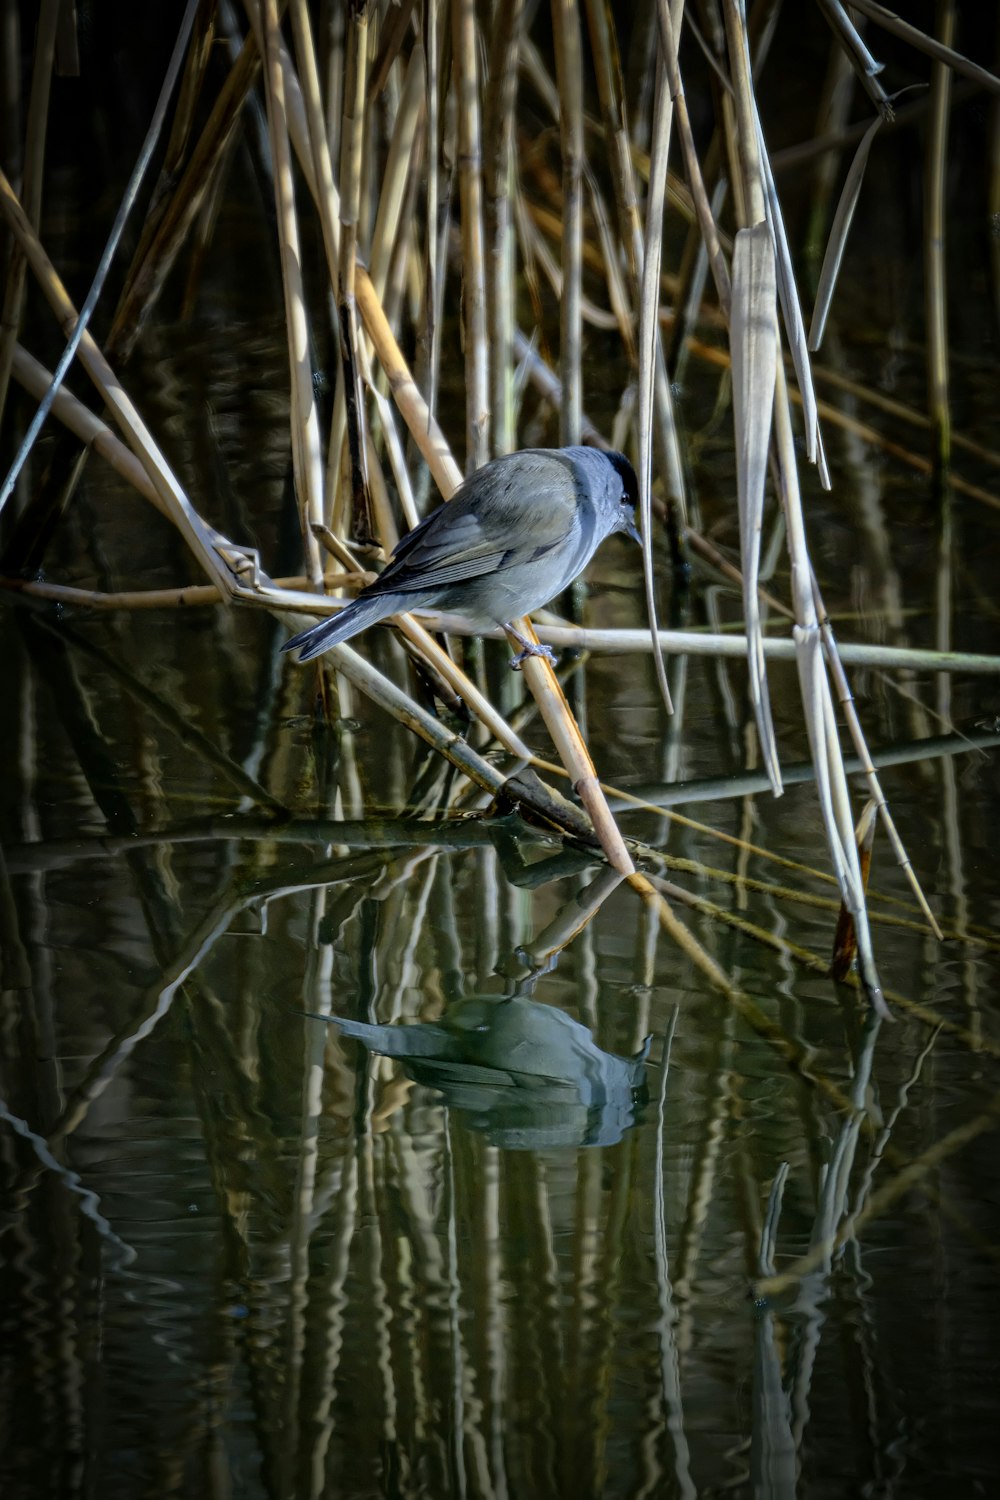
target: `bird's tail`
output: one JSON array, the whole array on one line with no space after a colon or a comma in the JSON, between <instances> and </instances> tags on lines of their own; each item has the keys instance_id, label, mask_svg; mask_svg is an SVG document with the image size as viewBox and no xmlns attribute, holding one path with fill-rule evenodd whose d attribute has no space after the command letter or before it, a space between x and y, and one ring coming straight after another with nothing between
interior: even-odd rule
<instances>
[{"instance_id":1,"label":"bird's tail","mask_svg":"<svg viewBox=\"0 0 1000 1500\"><path fill-rule=\"evenodd\" d=\"M334 615L317 623L284 643L282 647L283 652L299 648L299 662L312 659L334 646L343 643L370 626L399 611L398 598L377 595L360 597Z\"/></svg>"}]
</instances>

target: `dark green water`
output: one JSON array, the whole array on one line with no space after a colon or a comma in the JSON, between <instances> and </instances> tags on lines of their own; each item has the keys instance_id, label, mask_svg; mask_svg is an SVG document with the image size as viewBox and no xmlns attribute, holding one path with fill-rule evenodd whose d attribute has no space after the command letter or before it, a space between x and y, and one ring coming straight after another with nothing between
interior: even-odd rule
<instances>
[{"instance_id":1,"label":"dark green water","mask_svg":"<svg viewBox=\"0 0 1000 1500\"><path fill-rule=\"evenodd\" d=\"M426 819L448 788L437 761L375 710L333 686L279 654L286 630L264 614L216 609L56 614L22 605L0 614L3 882L0 894L0 1489L5 1496L514 1496L952 1497L995 1494L999 1480L1000 1209L996 1155L1000 1117L1000 781L994 752L997 678L851 673L872 746L953 737L885 770L883 784L918 876L949 938L938 945L923 928L881 832L872 877L876 951L897 1022L878 1028L851 991L721 917L674 908L747 998L737 1005L716 993L624 887L611 891L591 920L528 985L600 875L587 856L540 868L558 850L523 825ZM767 935L827 958L836 915L816 797L806 781L778 799L698 785L751 769L743 667L695 660L672 668L679 715L666 722L646 659L594 659L571 683L602 776L664 800L696 823L625 811L622 828L689 862L669 878ZM237 195L221 222L195 316L180 326L164 307L126 381L201 511L229 534L257 544L275 576L298 566L288 508L287 370L273 262ZM956 649L996 652L1000 511L954 493L949 552L940 504L922 475L827 426L834 494L808 493L817 571L842 638L931 646L946 627ZM850 273L854 311L833 330L826 362L903 400L922 402L920 269L878 231L916 138L901 133L878 167ZM46 578L101 590L165 587L195 579L166 525L94 460L44 559ZM981 239L973 224L965 264L953 272L955 417L960 430L995 444L996 342ZM705 531L735 547L730 427L712 424L714 377L691 365L678 394ZM610 543L595 565L589 618L618 626L643 620L642 587L626 544ZM775 665L770 679L783 762L807 759L793 667ZM381 1058L304 1010L401 1028L420 1056ZM738 619L739 601L697 574L685 609L691 622ZM586 398L603 419L608 365L595 335ZM766 1300L751 1295L768 1262L799 1277ZM996 470L956 451L956 472L998 493ZM368 642L385 669L409 683L403 660L384 632ZM486 681L510 693L503 648L487 648ZM64 180L69 224L50 224L54 246L72 243L74 193ZM922 433L886 426L893 437L923 452ZM46 440L25 483L38 484L52 447ZM891 338L863 332L876 303ZM532 721L523 732L548 757L545 732ZM773 588L788 596L781 553Z\"/></svg>"}]
</instances>

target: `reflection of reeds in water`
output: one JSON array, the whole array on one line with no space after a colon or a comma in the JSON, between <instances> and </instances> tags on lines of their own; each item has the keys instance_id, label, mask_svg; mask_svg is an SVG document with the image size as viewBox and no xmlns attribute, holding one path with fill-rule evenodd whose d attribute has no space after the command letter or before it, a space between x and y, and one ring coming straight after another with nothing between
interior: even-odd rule
<instances>
[{"instance_id":1,"label":"reflection of reeds in water","mask_svg":"<svg viewBox=\"0 0 1000 1500\"><path fill-rule=\"evenodd\" d=\"M588 318L601 319L585 281L603 277L626 357L635 363L639 399L615 435L638 453L646 535L647 602L654 613L652 484L670 533L689 550L700 544L688 513L677 424L660 336L661 246L667 195L691 220L680 289L703 284L695 266L708 267L731 342L743 585L751 700L772 788L782 786L765 670L758 555L770 461L788 528L802 700L834 869L856 928L860 971L870 995L879 993L832 703L846 704L854 746L865 757L862 734L812 574L783 365L775 360L780 320L804 409L806 455L826 473L799 298L757 106L754 74L773 38L774 14L756 6L748 25L734 0L708 10L690 30L712 63L708 75L716 94L716 133L700 164L679 55L684 6L657 3L641 121L625 96L617 27L601 3L553 6L551 63L539 50L520 2L484 19L468 1L420 7L354 3L317 45L305 0L290 5L289 43L272 1L248 6L252 26L203 127L195 105L208 96L212 19L198 11L161 179L129 270L107 349L120 369L194 228L216 209L241 108L256 80L264 83L291 373L291 451L308 578L317 585L323 568L319 538L333 555L327 574L358 567L355 542L390 549L399 531L382 465L388 464L409 526L414 479L397 430L394 404L445 497L461 479L439 417L442 326L462 322L467 469L514 445L519 271L523 264L543 338L559 347L559 441L576 441L585 429L582 331ZM101 353L85 334L79 354L142 465L139 489L173 519L222 596L289 609L306 604L201 521ZM0 406L9 370L38 389L42 376L15 345L27 263L68 328L75 315L36 238L54 22L46 6L36 52L22 208L8 184L0 199L15 237L0 346ZM906 34L936 57L928 172L928 322L935 462L946 466L949 451L943 280L943 167L950 67L990 80L953 50L954 6L943 6L939 40ZM584 743L546 665L530 661L525 677L613 866L627 873L632 862L611 820ZM313 340L320 304L303 278L303 218L318 218L340 355L325 456L313 386ZM516 756L525 748L459 667L410 630L410 648ZM893 112L868 46L837 5L823 6L844 57L886 121ZM559 127L560 178L554 175L519 120L519 88L541 98ZM346 647L330 659L361 689L413 726L405 698L385 691L370 663ZM533 223L532 182L543 183L560 248L557 264ZM850 209L836 221L819 294L828 306L851 218ZM560 304L558 339L547 331L540 278L548 277ZM585 41L597 88L601 121L588 117L583 92ZM869 761L869 787L905 870L911 874ZM667 176L667 153L676 134L688 188ZM720 232L714 214L729 189L736 232ZM855 203L871 136L848 179L845 202ZM402 340L416 339L421 393L401 352ZM62 399L55 414L79 428L88 422ZM19 527L18 553L34 522L31 504ZM535 353L522 367L527 379L544 369ZM653 650L663 695L670 697L658 649ZM614 212L603 202L604 173L610 177ZM637 188L637 170L649 179L646 203Z\"/></svg>"}]
</instances>

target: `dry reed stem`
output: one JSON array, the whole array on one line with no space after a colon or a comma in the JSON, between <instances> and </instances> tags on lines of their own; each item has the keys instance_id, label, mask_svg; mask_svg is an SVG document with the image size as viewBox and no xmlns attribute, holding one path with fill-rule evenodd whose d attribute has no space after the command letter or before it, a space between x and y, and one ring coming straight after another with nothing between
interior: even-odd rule
<instances>
[{"instance_id":1,"label":"dry reed stem","mask_svg":"<svg viewBox=\"0 0 1000 1500\"><path fill-rule=\"evenodd\" d=\"M356 269L355 289L358 309L388 382L393 398L441 493L448 496L462 483L463 475L451 454L449 444L415 383L366 270L359 264Z\"/></svg>"},{"instance_id":2,"label":"dry reed stem","mask_svg":"<svg viewBox=\"0 0 1000 1500\"><path fill-rule=\"evenodd\" d=\"M425 274L423 303L422 352L425 359L427 403L430 412L436 410L439 351L439 314L443 291L445 255L438 242L439 231L440 169L439 151L440 139L439 37L437 0L424 0L423 27L426 50L427 90L425 164L426 174Z\"/></svg>"},{"instance_id":3,"label":"dry reed stem","mask_svg":"<svg viewBox=\"0 0 1000 1500\"><path fill-rule=\"evenodd\" d=\"M417 620L407 614L395 618L402 633L429 665L456 693L480 722L501 745L520 760L531 763L535 758L533 753L516 734L485 696Z\"/></svg>"},{"instance_id":4,"label":"dry reed stem","mask_svg":"<svg viewBox=\"0 0 1000 1500\"><path fill-rule=\"evenodd\" d=\"M571 784L588 812L598 838L612 867L626 876L634 871L634 865L608 807L589 753L551 664L545 658L529 657L523 662L522 671L553 741L570 777ZM516 629L528 638L537 640L530 620L525 617L516 622Z\"/></svg>"},{"instance_id":5,"label":"dry reed stem","mask_svg":"<svg viewBox=\"0 0 1000 1500\"><path fill-rule=\"evenodd\" d=\"M280 15L284 11L286 0L274 0L279 12L279 25L277 35L277 53L282 75L288 136L311 197L315 202L318 191L313 162L306 108L297 72L286 47L280 25ZM263 58L263 41L261 0L243 0Z\"/></svg>"},{"instance_id":6,"label":"dry reed stem","mask_svg":"<svg viewBox=\"0 0 1000 1500\"><path fill-rule=\"evenodd\" d=\"M648 180L651 168L648 155L630 146L624 125L626 110L617 52L607 55L614 44L610 34L590 17L592 48L596 55L601 48L601 59L596 59L606 146L621 218L619 230L625 246L635 304L641 307L641 288L646 249L641 226L635 184L636 170ZM657 328L654 364L656 428L671 506L668 520L673 529L674 546L687 524L687 498L679 437L660 336ZM536 48L525 37L520 56L554 119L560 119L558 91L552 86ZM614 311L601 320L587 298L581 297L581 312L592 322L609 326L620 320L628 299L618 287L609 290ZM562 240L564 233L563 219L534 203L527 208L532 218ZM664 191L669 201L690 217L691 204L668 172ZM583 244L583 259L617 281L617 271L609 273L599 248ZM668 274L661 274L661 288L671 293L677 282ZM647 209L650 221L662 226L662 206L658 214ZM679 23L683 0L672 0L676 16L675 25ZM562 277L557 282L550 276L558 295L562 295ZM632 331L622 340L631 352ZM610 87L611 94L606 107L602 91ZM584 115L584 125L594 131L594 122ZM581 416L582 432L587 435L587 417ZM661 695L665 687L657 666ZM561 392L561 381L552 388ZM602 0L593 0L594 9ZM669 100L664 109L669 115Z\"/></svg>"},{"instance_id":7,"label":"dry reed stem","mask_svg":"<svg viewBox=\"0 0 1000 1500\"><path fill-rule=\"evenodd\" d=\"M291 0L290 7L298 69L306 114L311 152L317 189L316 204L319 215L331 286L336 288L339 257L339 226L340 194L334 181L330 147L325 125L313 34L306 0Z\"/></svg>"},{"instance_id":8,"label":"dry reed stem","mask_svg":"<svg viewBox=\"0 0 1000 1500\"><path fill-rule=\"evenodd\" d=\"M422 114L426 85L423 49L416 44L406 65L405 76L390 140L377 208L368 261L368 272L380 303L385 304L387 283L394 246L401 229L401 218L405 193L413 168L413 154L418 145L418 130Z\"/></svg>"},{"instance_id":9,"label":"dry reed stem","mask_svg":"<svg viewBox=\"0 0 1000 1500\"><path fill-rule=\"evenodd\" d=\"M41 0L36 31L34 59L28 109L21 189L21 196L27 220L36 232L40 225L45 149L50 94L60 0ZM0 424L5 410L13 359L14 346L19 334L25 299L27 263L23 253L15 241L6 269L6 279L0 323Z\"/></svg>"},{"instance_id":10,"label":"dry reed stem","mask_svg":"<svg viewBox=\"0 0 1000 1500\"><path fill-rule=\"evenodd\" d=\"M520 248L526 262L536 259L557 299L563 301L565 284L561 265L536 230L534 221L540 216L536 211L530 208L519 217ZM589 298L581 293L579 301L582 320L595 327L608 330L621 328L621 315L619 311L605 311ZM562 390L561 377L558 382L558 390ZM632 334L630 326L628 336L630 342Z\"/></svg>"},{"instance_id":11,"label":"dry reed stem","mask_svg":"<svg viewBox=\"0 0 1000 1500\"><path fill-rule=\"evenodd\" d=\"M363 431L365 418L358 359L356 284L358 229L361 211L362 176L365 163L365 113L368 33L370 14L369 0L350 0L347 39L347 54L340 147L340 254L337 293L341 370L328 462L330 512L338 519L342 513L337 480L340 470L341 422L346 423L351 469L352 526L354 534L366 543L370 538L371 528L367 498L366 447Z\"/></svg>"},{"instance_id":12,"label":"dry reed stem","mask_svg":"<svg viewBox=\"0 0 1000 1500\"><path fill-rule=\"evenodd\" d=\"M940 941L942 933L925 897L890 811L867 746L843 664L843 657L834 638L829 618L824 607L817 581L813 573L813 591L820 622L828 671L832 676L840 705L847 721L848 729L868 780L872 805L880 812L896 858L903 870L934 936Z\"/></svg>"},{"instance_id":13,"label":"dry reed stem","mask_svg":"<svg viewBox=\"0 0 1000 1500\"><path fill-rule=\"evenodd\" d=\"M631 146L625 115L624 86L617 47L610 24L609 9L604 0L585 0L587 19L599 98L608 150L608 163L615 194L621 242L625 252L633 284L638 285L641 262L642 228L632 166Z\"/></svg>"},{"instance_id":14,"label":"dry reed stem","mask_svg":"<svg viewBox=\"0 0 1000 1500\"><path fill-rule=\"evenodd\" d=\"M653 523L652 484L654 451L653 438L653 417L658 363L662 363L659 323L660 272L662 255L664 200L672 116L672 103L663 61L661 40L656 66L656 88L651 146L650 177L639 286L638 371L638 473L639 507L643 540L643 575L647 614L654 641L658 643L656 589L653 567ZM662 653L654 647L653 660L660 695L667 713L674 712ZM676 435L670 406L670 432ZM668 436L667 452L673 447Z\"/></svg>"},{"instance_id":15,"label":"dry reed stem","mask_svg":"<svg viewBox=\"0 0 1000 1500\"><path fill-rule=\"evenodd\" d=\"M745 210L741 220L743 227L751 228L765 219L763 168L761 164L748 45L740 0L722 0L727 39L730 74L734 91L733 98L736 151L740 169L738 174Z\"/></svg>"},{"instance_id":16,"label":"dry reed stem","mask_svg":"<svg viewBox=\"0 0 1000 1500\"><path fill-rule=\"evenodd\" d=\"M394 510L374 439L369 428L366 432L366 454L370 496L374 528L380 544L381 560L386 560L393 552L399 539Z\"/></svg>"},{"instance_id":17,"label":"dry reed stem","mask_svg":"<svg viewBox=\"0 0 1000 1500\"><path fill-rule=\"evenodd\" d=\"M844 981L850 972L857 953L856 938L853 917L841 902L832 945L831 977L838 982ZM878 807L871 799L864 807L856 828L856 835L863 886L867 897ZM939 929L934 935L941 941L941 934Z\"/></svg>"},{"instance_id":18,"label":"dry reed stem","mask_svg":"<svg viewBox=\"0 0 1000 1500\"><path fill-rule=\"evenodd\" d=\"M848 57L859 80L880 113L887 119L892 119L892 105L877 78L884 66L876 61L865 44L841 0L817 0L817 4L826 17L832 31Z\"/></svg>"},{"instance_id":19,"label":"dry reed stem","mask_svg":"<svg viewBox=\"0 0 1000 1500\"><path fill-rule=\"evenodd\" d=\"M721 238L702 175L695 145L678 61L675 36L669 6L660 3L658 10L664 54L677 119L678 135L701 238L712 274L721 311L728 324L731 304L731 281L722 248Z\"/></svg>"},{"instance_id":20,"label":"dry reed stem","mask_svg":"<svg viewBox=\"0 0 1000 1500\"><path fill-rule=\"evenodd\" d=\"M397 0L382 17L378 37L378 51L370 69L367 84L367 102L370 107L387 85L392 65L400 55L402 44L409 30L416 0Z\"/></svg>"},{"instance_id":21,"label":"dry reed stem","mask_svg":"<svg viewBox=\"0 0 1000 1500\"><path fill-rule=\"evenodd\" d=\"M216 42L216 30L217 18L214 7L200 5L194 20L187 56L187 63L182 76L170 132L164 151L160 179L152 195L150 213L155 212L162 198L181 170L183 159L193 132L196 114Z\"/></svg>"},{"instance_id":22,"label":"dry reed stem","mask_svg":"<svg viewBox=\"0 0 1000 1500\"><path fill-rule=\"evenodd\" d=\"M514 404L513 349L515 322L515 247L511 221L511 186L514 169L514 117L517 88L517 57L524 13L524 0L512 0L495 8L489 58L489 78L484 108L485 160L486 282L487 320L490 349L490 379L493 455L498 456L514 450L516 435Z\"/></svg>"},{"instance_id":23,"label":"dry reed stem","mask_svg":"<svg viewBox=\"0 0 1000 1500\"><path fill-rule=\"evenodd\" d=\"M262 23L264 32L265 88L270 135L290 372L290 415L293 468L307 572L317 587L322 586L322 559L311 526L323 521L323 475L318 416L314 398L298 224L285 105L285 79L279 52L279 28L277 0L262 0Z\"/></svg>"},{"instance_id":24,"label":"dry reed stem","mask_svg":"<svg viewBox=\"0 0 1000 1500\"><path fill-rule=\"evenodd\" d=\"M743 604L749 644L748 657L749 689L762 753L774 795L781 795L781 779L762 649L762 625L758 593L761 536L777 366L778 336L775 313L776 277L772 239L767 224L758 223L737 233L733 259L731 349L732 361L732 403L735 438Z\"/></svg>"},{"instance_id":25,"label":"dry reed stem","mask_svg":"<svg viewBox=\"0 0 1000 1500\"><path fill-rule=\"evenodd\" d=\"M945 249L946 219L945 201L951 78L950 70L944 62L936 61L932 67L930 117L926 151L925 190L925 230L924 234L928 401L932 428L932 458L937 478L947 473L951 450L948 357L948 338ZM947 47L954 37L956 18L955 0L939 0L936 7L937 27L942 43Z\"/></svg>"},{"instance_id":26,"label":"dry reed stem","mask_svg":"<svg viewBox=\"0 0 1000 1500\"><path fill-rule=\"evenodd\" d=\"M578 0L552 0L552 11L562 164L562 238L561 255L562 295L560 301L560 371L562 390L560 413L560 443L566 446L580 441L582 402L582 344L583 136L582 52Z\"/></svg>"},{"instance_id":27,"label":"dry reed stem","mask_svg":"<svg viewBox=\"0 0 1000 1500\"><path fill-rule=\"evenodd\" d=\"M462 307L466 386L466 472L471 473L489 458L489 383L487 361L485 279L482 204L483 194L476 25L474 0L452 0L454 66L458 122L458 170L460 194L462 249Z\"/></svg>"},{"instance_id":28,"label":"dry reed stem","mask_svg":"<svg viewBox=\"0 0 1000 1500\"><path fill-rule=\"evenodd\" d=\"M588 192L594 229L600 245L601 270L606 278L612 325L616 327L621 339L623 351L630 367L637 363L634 317L619 259L619 246L614 238L601 191L594 173L584 161L584 178ZM586 315L590 299L581 295L581 312Z\"/></svg>"}]
</instances>

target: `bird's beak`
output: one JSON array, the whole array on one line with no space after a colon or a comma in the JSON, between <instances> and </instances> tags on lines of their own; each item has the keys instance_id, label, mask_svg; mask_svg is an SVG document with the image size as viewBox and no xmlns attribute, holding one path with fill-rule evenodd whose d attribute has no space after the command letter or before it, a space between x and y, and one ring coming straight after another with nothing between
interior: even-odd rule
<instances>
[{"instance_id":1,"label":"bird's beak","mask_svg":"<svg viewBox=\"0 0 1000 1500\"><path fill-rule=\"evenodd\" d=\"M626 528L626 534L630 536L641 548L643 545L643 539L633 520Z\"/></svg>"}]
</instances>

